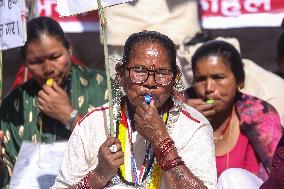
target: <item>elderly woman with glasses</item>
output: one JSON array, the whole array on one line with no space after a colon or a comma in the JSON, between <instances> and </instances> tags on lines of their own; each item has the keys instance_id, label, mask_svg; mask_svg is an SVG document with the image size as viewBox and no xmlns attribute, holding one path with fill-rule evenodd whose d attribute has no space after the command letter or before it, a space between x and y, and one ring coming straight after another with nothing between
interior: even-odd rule
<instances>
[{"instance_id":1,"label":"elderly woman with glasses","mask_svg":"<svg viewBox=\"0 0 284 189\"><path fill-rule=\"evenodd\" d=\"M84 117L77 125L69 140L60 171L53 188L147 188L151 189L166 188L216 188L216 173L214 147L212 128L207 120L197 111L173 98L173 92L177 90L180 77L176 62L176 52L174 43L166 36L157 32L149 31L144 31L131 35L126 42L122 64L116 67L117 72L115 90L117 94L114 102L115 122L115 137L109 137L109 109L107 105L96 109ZM126 95L121 98L118 87L122 87Z\"/></svg>"}]
</instances>

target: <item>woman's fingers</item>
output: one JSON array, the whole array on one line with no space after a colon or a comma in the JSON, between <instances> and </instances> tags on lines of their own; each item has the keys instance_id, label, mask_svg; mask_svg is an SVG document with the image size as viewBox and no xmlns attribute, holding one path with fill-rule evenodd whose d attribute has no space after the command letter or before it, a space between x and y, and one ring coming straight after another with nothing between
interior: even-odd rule
<instances>
[{"instance_id":1,"label":"woman's fingers","mask_svg":"<svg viewBox=\"0 0 284 189\"><path fill-rule=\"evenodd\" d=\"M52 86L53 89L57 92L62 92L60 93L64 92L63 88L59 86L55 81Z\"/></svg>"},{"instance_id":2,"label":"woman's fingers","mask_svg":"<svg viewBox=\"0 0 284 189\"><path fill-rule=\"evenodd\" d=\"M116 138L112 137L109 137L106 141L106 142L101 145L101 149L104 155L109 157L113 160L119 159L119 158L123 157L123 154L121 145L120 141Z\"/></svg>"},{"instance_id":3,"label":"woman's fingers","mask_svg":"<svg viewBox=\"0 0 284 189\"><path fill-rule=\"evenodd\" d=\"M116 159L114 162L114 163L118 169L121 165L125 164L124 163L124 158L122 157L123 158Z\"/></svg>"},{"instance_id":4,"label":"woman's fingers","mask_svg":"<svg viewBox=\"0 0 284 189\"><path fill-rule=\"evenodd\" d=\"M101 145L109 147L112 145L116 143L119 143L120 145L120 142L118 138L112 137L108 137L106 141Z\"/></svg>"},{"instance_id":5,"label":"woman's fingers","mask_svg":"<svg viewBox=\"0 0 284 189\"><path fill-rule=\"evenodd\" d=\"M209 111L214 110L215 106L214 104L205 104L207 103L198 105L196 109L203 112L203 111L206 112L204 111Z\"/></svg>"},{"instance_id":6,"label":"woman's fingers","mask_svg":"<svg viewBox=\"0 0 284 189\"><path fill-rule=\"evenodd\" d=\"M206 118L214 116L216 113L216 103L207 103L205 102L201 99L189 99L185 102L189 105L197 110L205 116Z\"/></svg>"},{"instance_id":7,"label":"woman's fingers","mask_svg":"<svg viewBox=\"0 0 284 189\"><path fill-rule=\"evenodd\" d=\"M214 116L216 113L216 109L209 109L211 110L201 111L200 111L206 118Z\"/></svg>"},{"instance_id":8,"label":"woman's fingers","mask_svg":"<svg viewBox=\"0 0 284 189\"><path fill-rule=\"evenodd\" d=\"M98 165L101 168L102 174L107 180L113 177L117 171L117 170L124 162L124 156L120 142L117 138L111 137L109 137L101 146L99 150L98 157L99 160Z\"/></svg>"}]
</instances>

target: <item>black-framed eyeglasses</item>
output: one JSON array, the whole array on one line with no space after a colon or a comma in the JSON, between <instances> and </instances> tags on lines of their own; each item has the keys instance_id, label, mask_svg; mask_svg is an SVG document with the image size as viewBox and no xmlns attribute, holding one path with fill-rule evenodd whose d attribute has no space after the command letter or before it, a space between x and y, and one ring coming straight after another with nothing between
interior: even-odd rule
<instances>
[{"instance_id":1,"label":"black-framed eyeglasses","mask_svg":"<svg viewBox=\"0 0 284 189\"><path fill-rule=\"evenodd\" d=\"M153 75L154 77L155 82L160 85L167 85L171 83L173 79L174 74L172 70L168 69L155 69L155 70L144 68L146 67L126 67L126 68L129 72L129 76L132 82L140 84L144 83L149 78L149 74Z\"/></svg>"}]
</instances>

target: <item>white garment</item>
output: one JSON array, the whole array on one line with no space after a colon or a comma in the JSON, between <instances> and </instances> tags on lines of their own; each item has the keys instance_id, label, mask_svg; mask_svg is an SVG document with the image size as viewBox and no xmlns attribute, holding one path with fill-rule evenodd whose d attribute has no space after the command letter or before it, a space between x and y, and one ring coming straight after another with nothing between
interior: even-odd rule
<instances>
[{"instance_id":1,"label":"white garment","mask_svg":"<svg viewBox=\"0 0 284 189\"><path fill-rule=\"evenodd\" d=\"M220 175L220 176L218 179L217 189L259 189L263 182L262 180L248 171L244 169L238 168L231 168L226 170Z\"/></svg>"},{"instance_id":2,"label":"white garment","mask_svg":"<svg viewBox=\"0 0 284 189\"><path fill-rule=\"evenodd\" d=\"M215 148L213 138L213 132L210 123L198 112L194 109L186 105L182 108L191 115L195 119L191 119L184 114L180 112L175 123L173 125L168 131L174 142L179 154L185 162L187 166L193 174L203 181L206 186L210 189L216 188L217 178L215 156ZM53 189L58 188L67 188L70 186L75 186L89 171L94 170L97 164L97 157L99 148L106 139L108 135L108 109L100 110L96 110L89 114L76 126L69 140L63 159L61 168L54 184ZM144 150L134 152L139 154L135 156L137 164L141 163L145 154ZM138 133L133 147L140 150L141 141L145 142ZM161 184L161 189L166 189L165 177L162 177ZM132 188L130 187L108 186L107 188ZM199 123L193 120L199 120Z\"/></svg>"}]
</instances>

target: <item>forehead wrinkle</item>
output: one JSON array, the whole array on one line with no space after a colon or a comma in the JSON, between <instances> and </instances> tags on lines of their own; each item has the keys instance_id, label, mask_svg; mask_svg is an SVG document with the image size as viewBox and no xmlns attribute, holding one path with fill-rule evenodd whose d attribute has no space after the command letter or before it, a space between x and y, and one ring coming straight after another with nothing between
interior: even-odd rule
<instances>
[{"instance_id":1,"label":"forehead wrinkle","mask_svg":"<svg viewBox=\"0 0 284 189\"><path fill-rule=\"evenodd\" d=\"M130 61L129 63L134 61L134 62L138 63L137 66L148 66L155 65L156 68L168 68L168 66L163 64L168 61L168 53L166 48L160 44L156 42L146 41L142 41L144 42L135 43L137 44L133 45L129 55L129 59ZM169 66L171 67L171 65L169 62Z\"/></svg>"}]
</instances>

